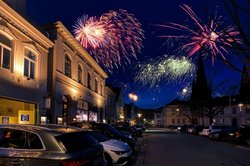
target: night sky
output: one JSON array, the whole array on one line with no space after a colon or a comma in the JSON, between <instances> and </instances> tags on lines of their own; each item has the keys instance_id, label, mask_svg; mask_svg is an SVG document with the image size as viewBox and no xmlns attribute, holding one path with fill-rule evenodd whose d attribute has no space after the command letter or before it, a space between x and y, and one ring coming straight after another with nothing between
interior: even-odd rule
<instances>
[{"instance_id":1,"label":"night sky","mask_svg":"<svg viewBox=\"0 0 250 166\"><path fill-rule=\"evenodd\" d=\"M203 0L200 1L196 0L134 0L73 0L69 1L53 0L29 0L27 11L31 18L41 25L58 21L60 21L72 32L76 19L85 14L98 17L110 10L124 9L131 13L133 13L140 22L145 32L145 37L141 54L137 54L137 59L132 59L132 64L113 70L112 74L108 73L109 77L106 83L122 86L125 92L124 95L126 103L130 102L128 97L128 93L133 92L138 94L139 99L135 104L142 108L156 108L166 104L177 97L182 97L179 94L187 82L175 85L169 85L162 82L156 87L151 87L139 85L132 80L136 70L135 66L139 63L151 58L162 56L166 54L170 55L174 54L172 49L168 49L164 44L167 39L156 37L165 34L169 32L156 26L156 24L163 24L168 22L183 23L187 21L188 17L179 6L183 4L189 5L201 19L207 19L209 14L217 11L217 15L222 15L225 21L225 25L231 24L228 14L227 14L223 4L220 0L211 0L207 1ZM218 59L213 66L210 58L204 59L208 80L212 81L215 86L222 81L227 82L227 87L236 85L240 80L240 73L230 69ZM230 54L226 56L231 61L235 63L240 68L242 68L242 64L239 59ZM218 87L216 90L217 95L224 92L226 88ZM191 83L192 79L188 82Z\"/></svg>"}]
</instances>

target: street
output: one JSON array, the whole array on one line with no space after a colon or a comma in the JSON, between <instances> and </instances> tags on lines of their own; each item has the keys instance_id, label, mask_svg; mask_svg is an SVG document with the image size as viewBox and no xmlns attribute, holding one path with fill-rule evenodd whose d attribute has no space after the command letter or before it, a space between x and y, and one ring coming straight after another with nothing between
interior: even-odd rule
<instances>
[{"instance_id":1,"label":"street","mask_svg":"<svg viewBox=\"0 0 250 166\"><path fill-rule=\"evenodd\" d=\"M160 166L211 166L250 166L250 148L234 145L229 143L212 141L206 138L200 136L192 135L185 133L180 133L175 131L167 130L151 130L146 133L142 139L136 162L131 165L142 166L140 165L151 166L155 165Z\"/></svg>"}]
</instances>

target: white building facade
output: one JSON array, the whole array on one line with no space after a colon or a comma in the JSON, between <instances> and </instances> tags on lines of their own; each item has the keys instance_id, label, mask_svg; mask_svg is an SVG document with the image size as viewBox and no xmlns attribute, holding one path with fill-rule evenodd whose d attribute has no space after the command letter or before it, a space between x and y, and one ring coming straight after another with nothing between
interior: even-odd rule
<instances>
[{"instance_id":1,"label":"white building facade","mask_svg":"<svg viewBox=\"0 0 250 166\"><path fill-rule=\"evenodd\" d=\"M42 33L11 8L4 2L0 0L0 123L23 124L35 124L40 123L41 116L43 116L46 112L45 106L47 95L47 67L48 51L54 44Z\"/></svg>"},{"instance_id":2,"label":"white building facade","mask_svg":"<svg viewBox=\"0 0 250 166\"><path fill-rule=\"evenodd\" d=\"M48 89L51 100L51 107L47 111L47 115L53 123L65 124L69 124L73 121L98 121L103 122L105 119L105 81L108 76L96 62L86 51L65 27L61 22L57 22L46 28L50 32L51 40L55 42L55 47L50 51L51 55L49 61L49 66Z\"/></svg>"}]
</instances>

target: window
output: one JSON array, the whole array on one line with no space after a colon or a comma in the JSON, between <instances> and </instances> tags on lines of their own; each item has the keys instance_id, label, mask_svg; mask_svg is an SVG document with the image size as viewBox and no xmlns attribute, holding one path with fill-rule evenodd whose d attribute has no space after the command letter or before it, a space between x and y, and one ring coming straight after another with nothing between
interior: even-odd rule
<instances>
[{"instance_id":1,"label":"window","mask_svg":"<svg viewBox=\"0 0 250 166\"><path fill-rule=\"evenodd\" d=\"M28 142L27 140L28 144L27 147L28 145L29 149L43 149L43 146L41 141L39 137L37 137L39 136L33 133L28 133Z\"/></svg>"},{"instance_id":2,"label":"window","mask_svg":"<svg viewBox=\"0 0 250 166\"><path fill-rule=\"evenodd\" d=\"M65 71L64 72L66 76L71 78L71 60L68 55L65 55Z\"/></svg>"},{"instance_id":3,"label":"window","mask_svg":"<svg viewBox=\"0 0 250 166\"><path fill-rule=\"evenodd\" d=\"M175 119L172 119L172 124L175 124Z\"/></svg>"},{"instance_id":4,"label":"window","mask_svg":"<svg viewBox=\"0 0 250 166\"><path fill-rule=\"evenodd\" d=\"M35 73L36 59L36 55L32 52L31 51L26 49L25 51L24 64L24 76L25 76L31 79L35 79Z\"/></svg>"},{"instance_id":5,"label":"window","mask_svg":"<svg viewBox=\"0 0 250 166\"><path fill-rule=\"evenodd\" d=\"M87 78L87 86L90 90L91 88L91 77L90 73L88 73Z\"/></svg>"},{"instance_id":6,"label":"window","mask_svg":"<svg viewBox=\"0 0 250 166\"><path fill-rule=\"evenodd\" d=\"M10 70L10 66L11 54L11 40L10 40L1 34L0 35L0 67L3 68Z\"/></svg>"},{"instance_id":7,"label":"window","mask_svg":"<svg viewBox=\"0 0 250 166\"><path fill-rule=\"evenodd\" d=\"M248 107L245 108L245 113L248 114L250 114L250 108Z\"/></svg>"},{"instance_id":8,"label":"window","mask_svg":"<svg viewBox=\"0 0 250 166\"><path fill-rule=\"evenodd\" d=\"M236 114L237 109L235 108L237 107L233 107L232 110L232 114Z\"/></svg>"},{"instance_id":9,"label":"window","mask_svg":"<svg viewBox=\"0 0 250 166\"><path fill-rule=\"evenodd\" d=\"M98 82L96 78L95 80L95 92L99 93L98 92Z\"/></svg>"},{"instance_id":10,"label":"window","mask_svg":"<svg viewBox=\"0 0 250 166\"><path fill-rule=\"evenodd\" d=\"M0 131L1 143L0 147L5 148L21 149L25 149L26 147L26 132L20 130L6 129L1 129Z\"/></svg>"},{"instance_id":11,"label":"window","mask_svg":"<svg viewBox=\"0 0 250 166\"><path fill-rule=\"evenodd\" d=\"M82 83L82 75L83 71L81 66L79 64L78 66L78 81L81 85Z\"/></svg>"},{"instance_id":12,"label":"window","mask_svg":"<svg viewBox=\"0 0 250 166\"><path fill-rule=\"evenodd\" d=\"M101 82L100 87L100 94L103 95L103 84Z\"/></svg>"},{"instance_id":13,"label":"window","mask_svg":"<svg viewBox=\"0 0 250 166\"><path fill-rule=\"evenodd\" d=\"M220 115L224 115L224 108L220 113Z\"/></svg>"}]
</instances>

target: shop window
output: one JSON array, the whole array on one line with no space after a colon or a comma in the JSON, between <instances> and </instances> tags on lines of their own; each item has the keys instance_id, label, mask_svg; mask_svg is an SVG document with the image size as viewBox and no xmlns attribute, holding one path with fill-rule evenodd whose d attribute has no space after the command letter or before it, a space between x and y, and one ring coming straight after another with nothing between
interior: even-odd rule
<instances>
[{"instance_id":1,"label":"shop window","mask_svg":"<svg viewBox=\"0 0 250 166\"><path fill-rule=\"evenodd\" d=\"M10 70L11 68L11 40L10 40L6 37L4 35L0 34L0 67L3 68Z\"/></svg>"},{"instance_id":2,"label":"shop window","mask_svg":"<svg viewBox=\"0 0 250 166\"><path fill-rule=\"evenodd\" d=\"M36 105L32 103L29 103L20 101L12 100L13 99L0 98L0 108L1 112L0 119L0 124L35 124L36 118Z\"/></svg>"},{"instance_id":3,"label":"shop window","mask_svg":"<svg viewBox=\"0 0 250 166\"><path fill-rule=\"evenodd\" d=\"M36 55L31 51L26 49L25 51L24 64L24 76L25 76L31 79L35 79L35 73L36 59Z\"/></svg>"},{"instance_id":4,"label":"shop window","mask_svg":"<svg viewBox=\"0 0 250 166\"><path fill-rule=\"evenodd\" d=\"M65 55L65 70L64 68L65 71L64 72L66 76L71 78L71 60L68 55Z\"/></svg>"}]
</instances>

